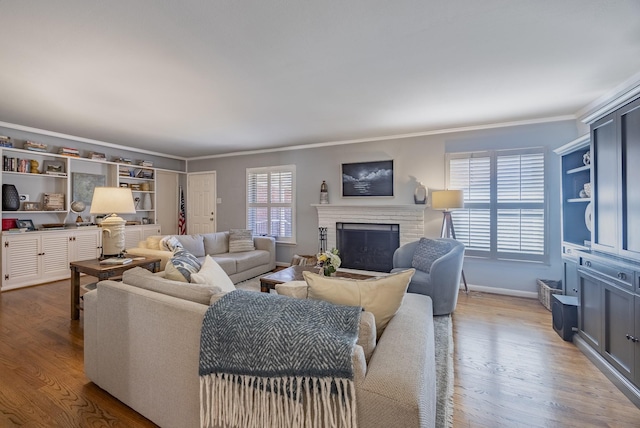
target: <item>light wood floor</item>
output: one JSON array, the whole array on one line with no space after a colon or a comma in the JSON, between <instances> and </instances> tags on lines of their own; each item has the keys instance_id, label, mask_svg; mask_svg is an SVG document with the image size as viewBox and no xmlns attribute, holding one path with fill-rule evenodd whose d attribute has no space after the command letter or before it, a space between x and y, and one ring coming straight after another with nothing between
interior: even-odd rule
<instances>
[{"instance_id":1,"label":"light wood floor","mask_svg":"<svg viewBox=\"0 0 640 428\"><path fill-rule=\"evenodd\" d=\"M621 393L570 343L565 342L552 330L550 313L535 300L507 297L473 292L468 295L461 294L454 320L455 364L454 427L640 427L640 411ZM82 321L69 321L69 289L68 280L46 285L0 293L0 427L145 427L154 425L89 382L83 372L83 340Z\"/></svg>"}]
</instances>

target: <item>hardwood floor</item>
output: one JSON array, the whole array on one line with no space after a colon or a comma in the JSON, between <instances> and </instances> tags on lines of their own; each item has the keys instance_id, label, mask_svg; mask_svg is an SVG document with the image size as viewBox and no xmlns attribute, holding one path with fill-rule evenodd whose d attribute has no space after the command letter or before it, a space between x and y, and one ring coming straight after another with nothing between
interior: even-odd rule
<instances>
[{"instance_id":1,"label":"hardwood floor","mask_svg":"<svg viewBox=\"0 0 640 428\"><path fill-rule=\"evenodd\" d=\"M551 314L535 300L500 296L473 292L468 295L461 294L454 318L455 363L454 427L640 427L640 411L570 343L565 342L551 329ZM83 372L83 343L82 314L79 321L69 321L69 281L60 281L52 284L0 293L0 427L149 427L154 425L88 381ZM83 284L92 279L83 277Z\"/></svg>"}]
</instances>

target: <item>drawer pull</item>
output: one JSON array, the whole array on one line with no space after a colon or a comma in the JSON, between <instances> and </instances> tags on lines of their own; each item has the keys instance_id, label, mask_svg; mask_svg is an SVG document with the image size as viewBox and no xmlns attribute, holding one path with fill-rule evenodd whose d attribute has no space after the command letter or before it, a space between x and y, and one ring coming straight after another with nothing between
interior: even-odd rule
<instances>
[{"instance_id":1,"label":"drawer pull","mask_svg":"<svg viewBox=\"0 0 640 428\"><path fill-rule=\"evenodd\" d=\"M635 343L639 341L639 339L631 335L627 334L626 335L627 340L630 340Z\"/></svg>"},{"instance_id":2,"label":"drawer pull","mask_svg":"<svg viewBox=\"0 0 640 428\"><path fill-rule=\"evenodd\" d=\"M626 274L622 272L620 272L617 274L617 278L621 280L626 280Z\"/></svg>"},{"instance_id":3,"label":"drawer pull","mask_svg":"<svg viewBox=\"0 0 640 428\"><path fill-rule=\"evenodd\" d=\"M593 266L592 265L591 261L587 261L589 260L585 261L585 266L589 267Z\"/></svg>"}]
</instances>

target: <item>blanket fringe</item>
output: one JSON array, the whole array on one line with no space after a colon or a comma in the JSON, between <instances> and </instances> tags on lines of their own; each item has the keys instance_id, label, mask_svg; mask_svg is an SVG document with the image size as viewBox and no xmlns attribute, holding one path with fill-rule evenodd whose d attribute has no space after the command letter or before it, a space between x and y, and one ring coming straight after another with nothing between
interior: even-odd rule
<instances>
[{"instance_id":1,"label":"blanket fringe","mask_svg":"<svg viewBox=\"0 0 640 428\"><path fill-rule=\"evenodd\" d=\"M243 375L232 375L216 373L200 377L200 418L202 427L231 427L254 428L272 427L295 428L356 428L355 386L353 380L338 378L321 378L296 376L290 377L269 378Z\"/></svg>"}]
</instances>

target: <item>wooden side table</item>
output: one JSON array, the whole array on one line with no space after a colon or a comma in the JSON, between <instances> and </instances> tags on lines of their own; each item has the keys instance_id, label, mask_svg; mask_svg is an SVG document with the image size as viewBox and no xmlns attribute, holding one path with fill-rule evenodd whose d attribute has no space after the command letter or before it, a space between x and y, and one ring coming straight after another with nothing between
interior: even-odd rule
<instances>
[{"instance_id":1,"label":"wooden side table","mask_svg":"<svg viewBox=\"0 0 640 428\"><path fill-rule=\"evenodd\" d=\"M71 278L70 284L71 290L71 319L75 320L79 319L79 303L80 297L79 293L80 285L80 274L84 273L95 277L102 281L113 277L122 275L126 271L135 267L142 267L156 273L160 267L161 258L146 258L142 260L134 260L130 263L122 265L101 265L99 259L70 262Z\"/></svg>"}]
</instances>

